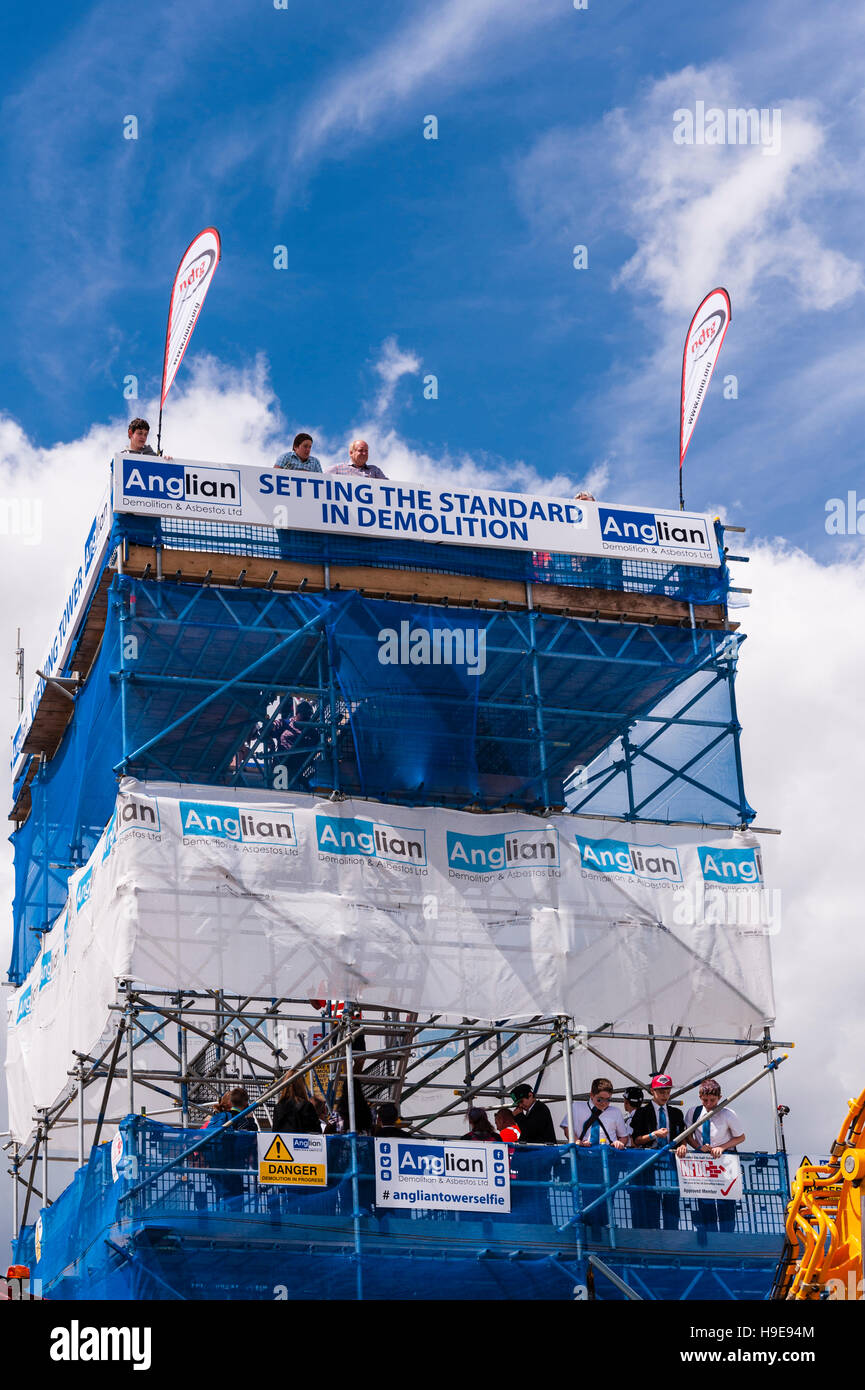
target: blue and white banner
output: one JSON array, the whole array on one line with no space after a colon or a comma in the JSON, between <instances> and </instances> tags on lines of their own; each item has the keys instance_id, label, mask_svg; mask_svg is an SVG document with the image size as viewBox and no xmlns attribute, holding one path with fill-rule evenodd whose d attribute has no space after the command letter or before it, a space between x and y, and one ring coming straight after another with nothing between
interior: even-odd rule
<instances>
[{"instance_id":1,"label":"blue and white banner","mask_svg":"<svg viewBox=\"0 0 865 1390\"><path fill-rule=\"evenodd\" d=\"M114 461L114 507L117 512L247 524L332 534L468 545L623 559L638 559L718 567L720 560L713 520L703 514L468 488L419 487L408 483L237 466L187 460L168 461L141 455L118 455Z\"/></svg>"},{"instance_id":2,"label":"blue and white banner","mask_svg":"<svg viewBox=\"0 0 865 1390\"><path fill-rule=\"evenodd\" d=\"M507 1145L503 1143L376 1138L375 1146L376 1208L411 1208L465 1211L475 1216L510 1212L510 1178Z\"/></svg>"},{"instance_id":3,"label":"blue and white banner","mask_svg":"<svg viewBox=\"0 0 865 1390\"><path fill-rule=\"evenodd\" d=\"M347 799L336 803L298 794L123 780L112 817L87 863L70 876L67 901L23 986L11 995L8 1074L14 1133L27 1132L35 1109L50 1104L66 1084L72 1051L91 1052L107 1023L119 978L166 990L226 988L255 997L328 998L459 1017L510 1019L567 1014L590 1026L601 1020L627 1027L655 1022L739 1038L769 1022L774 1014L768 937L779 928L778 895L766 889L756 836L596 821L568 815L484 814Z\"/></svg>"},{"instance_id":4,"label":"blue and white banner","mask_svg":"<svg viewBox=\"0 0 865 1390\"><path fill-rule=\"evenodd\" d=\"M81 619L85 613L101 571L107 549L112 519L110 488L106 489L89 529L81 562L67 587L66 597L58 624L39 670L47 677L58 675L63 671L77 635ZM45 689L45 678L37 677L13 737L11 766L14 772L26 738Z\"/></svg>"}]
</instances>

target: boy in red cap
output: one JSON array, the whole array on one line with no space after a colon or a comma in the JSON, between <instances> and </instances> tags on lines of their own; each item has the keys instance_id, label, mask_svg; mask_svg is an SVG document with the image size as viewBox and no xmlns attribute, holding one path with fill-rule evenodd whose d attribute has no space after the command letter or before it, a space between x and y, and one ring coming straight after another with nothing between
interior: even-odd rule
<instances>
[{"instance_id":1,"label":"boy in red cap","mask_svg":"<svg viewBox=\"0 0 865 1390\"><path fill-rule=\"evenodd\" d=\"M635 1227L660 1229L662 1215L664 1229L678 1229L680 1212L677 1177L670 1157L665 1157L634 1179L632 1195L632 1219ZM666 1074L657 1074L651 1081L651 1099L639 1108L632 1119L632 1145L638 1149L662 1148L686 1129L681 1108L668 1104L672 1088L672 1078Z\"/></svg>"}]
</instances>

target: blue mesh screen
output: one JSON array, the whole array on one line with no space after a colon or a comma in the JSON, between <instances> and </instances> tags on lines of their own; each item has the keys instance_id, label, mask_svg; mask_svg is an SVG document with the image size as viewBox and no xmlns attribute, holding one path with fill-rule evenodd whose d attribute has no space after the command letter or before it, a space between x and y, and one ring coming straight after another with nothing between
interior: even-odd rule
<instances>
[{"instance_id":1,"label":"blue mesh screen","mask_svg":"<svg viewBox=\"0 0 865 1390\"><path fill-rule=\"evenodd\" d=\"M272 559L369 566L412 571L428 571L662 595L695 603L726 603L730 577L726 567L713 568L639 560L620 560L537 552L383 539L372 540L359 536L336 536L247 525L169 518L152 518L122 515L115 519L115 536L146 546L161 545L169 550L193 550ZM165 573L171 573L171 556L164 556Z\"/></svg>"},{"instance_id":2,"label":"blue mesh screen","mask_svg":"<svg viewBox=\"0 0 865 1390\"><path fill-rule=\"evenodd\" d=\"M763 1296L770 1286L784 1225L783 1180L776 1155L743 1155L745 1199L737 1205L733 1231L702 1233L690 1203L678 1198L667 1161L642 1187L614 1195L611 1213L584 1223L572 1220L578 1208L645 1158L645 1154L580 1150L575 1155L557 1146L512 1152L511 1213L479 1216L457 1210L378 1211L375 1207L372 1139L329 1138L327 1189L258 1187L255 1134L215 1133L195 1155L182 1156L201 1135L132 1116L123 1122L126 1154L117 1182L113 1180L109 1144L101 1145L56 1203L42 1213L41 1260L36 1264L32 1227L21 1233L15 1258L29 1265L49 1298L195 1299L200 1298L573 1298L574 1284L586 1282L585 1252L595 1249L636 1288L639 1280L649 1297L705 1297L707 1284L721 1290L715 1297ZM634 1199L677 1202L676 1229L635 1228ZM618 1297L616 1291L597 1277L598 1296ZM357 1209L351 1170L357 1154ZM143 1187L167 1162L173 1166Z\"/></svg>"}]
</instances>

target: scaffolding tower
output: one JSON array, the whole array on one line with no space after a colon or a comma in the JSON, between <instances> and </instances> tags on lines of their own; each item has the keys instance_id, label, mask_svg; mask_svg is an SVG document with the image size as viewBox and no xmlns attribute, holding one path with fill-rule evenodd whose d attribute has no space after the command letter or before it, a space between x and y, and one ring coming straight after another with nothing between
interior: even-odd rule
<instances>
[{"instance_id":1,"label":"scaffolding tower","mask_svg":"<svg viewBox=\"0 0 865 1390\"><path fill-rule=\"evenodd\" d=\"M13 804L16 892L11 984L22 987L63 907L71 877L86 864L111 817L119 779L127 776L201 786L266 789L481 812L520 811L543 817L562 810L608 822L754 829L743 778L734 678L741 638L727 611L730 581L722 525L716 525L723 562L717 567L343 536L117 512L74 639L17 743ZM8 1144L16 1233L28 1231L35 1198L44 1212L66 1191L69 1171L89 1170L109 1128L135 1116L185 1132L200 1127L225 1089L243 1087L261 1128L269 1126L279 1083L299 1074L331 1113L352 1076L373 1109L386 1100L398 1104L407 1135L458 1138L471 1103L498 1108L519 1081L564 1115L598 1072L608 1072L617 1090L678 1066L682 1095L705 1077L760 1063L768 1071L776 1149L780 1152L772 1062L780 1044L765 1026L733 1038L653 1021L630 1031L584 1013L488 1021L357 1003L238 995L227 987L158 989L122 978L99 1045L69 1057L68 1085L52 1105L34 1115L32 1135ZM455 682L452 667L382 664L381 633L432 632L436 623L482 635L483 669ZM766 1259L783 1192L787 1174L777 1151L759 1171L742 1236L753 1259ZM609 1197L610 1219L595 1250L615 1251L617 1222ZM646 1273L653 1255L636 1245L627 1257ZM578 1264L591 1244L579 1230L573 1252Z\"/></svg>"}]
</instances>

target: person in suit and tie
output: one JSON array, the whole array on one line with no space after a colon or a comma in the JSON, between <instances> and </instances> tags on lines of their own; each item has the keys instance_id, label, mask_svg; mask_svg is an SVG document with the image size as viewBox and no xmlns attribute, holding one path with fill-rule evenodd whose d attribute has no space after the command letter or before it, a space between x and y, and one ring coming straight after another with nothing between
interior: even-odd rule
<instances>
[{"instance_id":1,"label":"person in suit and tie","mask_svg":"<svg viewBox=\"0 0 865 1390\"><path fill-rule=\"evenodd\" d=\"M663 1229L678 1229L680 1209L678 1186L669 1191L664 1181L672 1173L675 1179L675 1171L670 1158L666 1156L637 1177L632 1184L632 1218L634 1226L646 1229L660 1229L663 1220ZM670 1104L672 1081L669 1075L659 1073L651 1081L651 1098L635 1112L631 1127L633 1148L649 1150L663 1147L678 1136L686 1128L682 1109Z\"/></svg>"}]
</instances>

